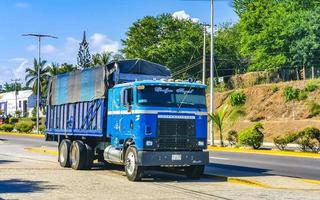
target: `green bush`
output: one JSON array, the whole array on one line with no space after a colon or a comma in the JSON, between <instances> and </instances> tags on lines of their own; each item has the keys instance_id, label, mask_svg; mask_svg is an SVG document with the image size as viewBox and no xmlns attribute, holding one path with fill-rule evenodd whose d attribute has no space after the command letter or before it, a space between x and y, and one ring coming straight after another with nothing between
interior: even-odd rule
<instances>
[{"instance_id":1,"label":"green bush","mask_svg":"<svg viewBox=\"0 0 320 200\"><path fill-rule=\"evenodd\" d=\"M12 124L14 124L18 122L19 120L19 119L14 117L10 117L9 119L9 123Z\"/></svg>"},{"instance_id":2,"label":"green bush","mask_svg":"<svg viewBox=\"0 0 320 200\"><path fill-rule=\"evenodd\" d=\"M307 99L308 96L306 92L302 90L299 90L298 97L298 99L299 101Z\"/></svg>"},{"instance_id":3,"label":"green bush","mask_svg":"<svg viewBox=\"0 0 320 200\"><path fill-rule=\"evenodd\" d=\"M7 132L11 132L14 128L15 127L11 124L4 124L0 125L0 130Z\"/></svg>"},{"instance_id":4,"label":"green bush","mask_svg":"<svg viewBox=\"0 0 320 200\"><path fill-rule=\"evenodd\" d=\"M46 126L44 125L40 125L39 127L39 131L43 133L46 129Z\"/></svg>"},{"instance_id":5,"label":"green bush","mask_svg":"<svg viewBox=\"0 0 320 200\"><path fill-rule=\"evenodd\" d=\"M314 102L313 102L309 104L309 108L312 115L312 116L316 116L320 114L320 104L318 104Z\"/></svg>"},{"instance_id":6,"label":"green bush","mask_svg":"<svg viewBox=\"0 0 320 200\"><path fill-rule=\"evenodd\" d=\"M298 138L300 136L296 133L292 133L288 134L284 136L279 136L273 139L275 146L280 150L285 150L288 144L291 143L295 142Z\"/></svg>"},{"instance_id":7,"label":"green bush","mask_svg":"<svg viewBox=\"0 0 320 200\"><path fill-rule=\"evenodd\" d=\"M309 127L303 130L304 131L299 132L299 137L297 141L297 142L300 146L300 149L305 152L307 151L318 152L320 151L320 130L316 128L312 127Z\"/></svg>"},{"instance_id":8,"label":"green bush","mask_svg":"<svg viewBox=\"0 0 320 200\"><path fill-rule=\"evenodd\" d=\"M253 125L253 126L246 129L239 133L239 143L242 145L253 147L255 149L259 149L263 143L264 135L262 131L260 130L264 128L263 127L261 123L257 123Z\"/></svg>"},{"instance_id":9,"label":"green bush","mask_svg":"<svg viewBox=\"0 0 320 200\"><path fill-rule=\"evenodd\" d=\"M227 138L226 138L230 145L233 146L237 144L238 142L239 135L238 137L238 132L234 130L232 130L228 132Z\"/></svg>"},{"instance_id":10,"label":"green bush","mask_svg":"<svg viewBox=\"0 0 320 200\"><path fill-rule=\"evenodd\" d=\"M314 82L310 82L306 85L305 90L305 91L310 92L311 92L315 91L318 87L318 85Z\"/></svg>"},{"instance_id":11,"label":"green bush","mask_svg":"<svg viewBox=\"0 0 320 200\"><path fill-rule=\"evenodd\" d=\"M15 127L18 132L21 132L28 133L32 131L34 124L32 123L22 122L20 122L16 124L16 127Z\"/></svg>"},{"instance_id":12,"label":"green bush","mask_svg":"<svg viewBox=\"0 0 320 200\"><path fill-rule=\"evenodd\" d=\"M230 102L232 106L240 106L244 104L245 104L246 100L246 96L244 92L242 91L236 91L232 93L231 92L230 98Z\"/></svg>"},{"instance_id":13,"label":"green bush","mask_svg":"<svg viewBox=\"0 0 320 200\"><path fill-rule=\"evenodd\" d=\"M279 90L278 86L277 85L273 85L271 88L272 92L275 93Z\"/></svg>"}]
</instances>

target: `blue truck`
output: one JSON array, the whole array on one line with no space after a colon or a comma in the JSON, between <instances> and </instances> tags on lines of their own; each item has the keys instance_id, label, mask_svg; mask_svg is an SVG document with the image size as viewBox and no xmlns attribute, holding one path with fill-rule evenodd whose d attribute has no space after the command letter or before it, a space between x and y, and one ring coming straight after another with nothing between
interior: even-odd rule
<instances>
[{"instance_id":1,"label":"blue truck","mask_svg":"<svg viewBox=\"0 0 320 200\"><path fill-rule=\"evenodd\" d=\"M138 60L127 60L110 63L106 66L96 67L56 76L48 83L48 92L46 122L46 141L58 141L58 161L62 167L70 167L76 170L90 169L95 161L124 165L127 178L131 181L140 181L145 170L151 167L162 167L177 168L190 178L198 178L203 174L204 168L209 159L207 149L207 113L205 91L206 86L198 82L175 80L171 79L170 70L164 66L140 59Z\"/></svg>"}]
</instances>

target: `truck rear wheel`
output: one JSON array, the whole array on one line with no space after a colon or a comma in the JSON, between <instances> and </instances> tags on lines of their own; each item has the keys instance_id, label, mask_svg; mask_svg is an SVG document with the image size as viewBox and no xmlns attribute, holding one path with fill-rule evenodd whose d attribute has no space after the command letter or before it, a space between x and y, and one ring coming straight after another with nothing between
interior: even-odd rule
<instances>
[{"instance_id":1,"label":"truck rear wheel","mask_svg":"<svg viewBox=\"0 0 320 200\"><path fill-rule=\"evenodd\" d=\"M64 139L60 144L58 150L59 150L58 153L59 154L58 157L58 161L61 167L70 167L70 162L69 155L71 143L71 141L67 139Z\"/></svg>"},{"instance_id":2,"label":"truck rear wheel","mask_svg":"<svg viewBox=\"0 0 320 200\"><path fill-rule=\"evenodd\" d=\"M72 169L78 170L82 170L85 169L87 156L87 151L85 145L82 141L76 140L78 141L73 141L72 146L71 144L70 157L70 162Z\"/></svg>"},{"instance_id":3,"label":"truck rear wheel","mask_svg":"<svg viewBox=\"0 0 320 200\"><path fill-rule=\"evenodd\" d=\"M85 144L86 150L86 164L85 169L91 169L93 164L94 157L93 152L93 150L91 146L87 144Z\"/></svg>"},{"instance_id":4,"label":"truck rear wheel","mask_svg":"<svg viewBox=\"0 0 320 200\"><path fill-rule=\"evenodd\" d=\"M133 146L129 146L125 154L125 170L128 180L133 181L140 181L143 175L143 168L140 166L138 166L138 154L136 148Z\"/></svg>"},{"instance_id":5,"label":"truck rear wheel","mask_svg":"<svg viewBox=\"0 0 320 200\"><path fill-rule=\"evenodd\" d=\"M196 179L200 179L204 172L205 166L203 165L193 165L195 166L190 166L185 168L185 175L188 177L186 178Z\"/></svg>"}]
</instances>

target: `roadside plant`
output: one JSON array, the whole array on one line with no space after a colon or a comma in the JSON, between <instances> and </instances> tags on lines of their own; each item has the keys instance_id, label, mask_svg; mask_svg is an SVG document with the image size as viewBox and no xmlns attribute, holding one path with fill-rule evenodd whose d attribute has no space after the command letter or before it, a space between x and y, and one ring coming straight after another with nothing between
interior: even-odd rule
<instances>
[{"instance_id":1,"label":"roadside plant","mask_svg":"<svg viewBox=\"0 0 320 200\"><path fill-rule=\"evenodd\" d=\"M289 86L288 86L284 88L283 95L286 101L286 102L298 99L299 93L299 89L294 89L293 87Z\"/></svg>"},{"instance_id":2,"label":"roadside plant","mask_svg":"<svg viewBox=\"0 0 320 200\"><path fill-rule=\"evenodd\" d=\"M254 149L258 149L262 146L263 142L264 136L263 132L261 130L263 129L263 125L261 123L257 123L252 126L240 132L239 137L239 142L241 145L248 146L252 147Z\"/></svg>"},{"instance_id":3,"label":"roadside plant","mask_svg":"<svg viewBox=\"0 0 320 200\"><path fill-rule=\"evenodd\" d=\"M13 128L14 130L14 125L10 124L4 124L0 125L0 130L3 131L8 132L12 132Z\"/></svg>"},{"instance_id":4,"label":"roadside plant","mask_svg":"<svg viewBox=\"0 0 320 200\"><path fill-rule=\"evenodd\" d=\"M298 139L299 135L296 133L291 133L287 134L283 136L277 136L277 137L273 139L273 141L275 145L279 150L284 151L286 149L287 145L294 142Z\"/></svg>"},{"instance_id":5,"label":"roadside plant","mask_svg":"<svg viewBox=\"0 0 320 200\"><path fill-rule=\"evenodd\" d=\"M224 106L223 108L218 111L214 113L210 114L209 115L210 120L212 120L215 125L216 123L217 128L219 132L220 140L220 145L223 146L224 146L223 139L223 135L224 121L226 117L228 110L228 106Z\"/></svg>"},{"instance_id":6,"label":"roadside plant","mask_svg":"<svg viewBox=\"0 0 320 200\"><path fill-rule=\"evenodd\" d=\"M314 82L310 81L312 82L308 82L305 88L305 91L310 92L311 92L315 91L318 87L318 85Z\"/></svg>"},{"instance_id":7,"label":"roadside plant","mask_svg":"<svg viewBox=\"0 0 320 200\"><path fill-rule=\"evenodd\" d=\"M273 93L276 93L279 89L277 85L272 85L271 89Z\"/></svg>"},{"instance_id":8,"label":"roadside plant","mask_svg":"<svg viewBox=\"0 0 320 200\"><path fill-rule=\"evenodd\" d=\"M34 126L34 124L32 123L22 122L18 122L20 123L17 123L15 127L18 132L27 133L31 132Z\"/></svg>"},{"instance_id":9,"label":"roadside plant","mask_svg":"<svg viewBox=\"0 0 320 200\"><path fill-rule=\"evenodd\" d=\"M231 92L230 98L230 102L232 106L239 106L244 105L246 101L246 97L245 93L241 90L240 91L236 91L232 93Z\"/></svg>"},{"instance_id":10,"label":"roadside plant","mask_svg":"<svg viewBox=\"0 0 320 200\"><path fill-rule=\"evenodd\" d=\"M313 102L312 101L309 105L309 108L312 116L316 116L320 114L320 104Z\"/></svg>"},{"instance_id":11,"label":"roadside plant","mask_svg":"<svg viewBox=\"0 0 320 200\"><path fill-rule=\"evenodd\" d=\"M238 132L234 130L230 130L228 133L227 138L226 138L230 145L230 146L234 146L237 145L238 141Z\"/></svg>"},{"instance_id":12,"label":"roadside plant","mask_svg":"<svg viewBox=\"0 0 320 200\"><path fill-rule=\"evenodd\" d=\"M18 118L14 117L10 117L9 119L9 123L12 124L14 124L18 122L20 120Z\"/></svg>"},{"instance_id":13,"label":"roadside plant","mask_svg":"<svg viewBox=\"0 0 320 200\"><path fill-rule=\"evenodd\" d=\"M297 141L297 142L300 146L300 149L305 152L307 151L311 151L317 153L320 151L320 130L316 128L312 127L309 127L299 132L299 137Z\"/></svg>"}]
</instances>

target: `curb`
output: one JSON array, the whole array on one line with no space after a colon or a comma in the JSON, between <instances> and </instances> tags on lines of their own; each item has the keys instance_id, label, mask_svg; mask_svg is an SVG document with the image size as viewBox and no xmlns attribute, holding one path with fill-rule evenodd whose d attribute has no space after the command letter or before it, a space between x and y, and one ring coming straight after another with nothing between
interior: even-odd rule
<instances>
[{"instance_id":1,"label":"curb","mask_svg":"<svg viewBox=\"0 0 320 200\"><path fill-rule=\"evenodd\" d=\"M269 150L262 150L244 149L239 149L224 147L216 147L208 146L208 150L224 152L244 153L259 154L266 155L281 156L292 157L309 158L320 159L320 154L312 153L301 152L297 152L279 151L280 152Z\"/></svg>"},{"instance_id":2,"label":"curb","mask_svg":"<svg viewBox=\"0 0 320 200\"><path fill-rule=\"evenodd\" d=\"M277 189L284 189L286 188L281 188L275 187L265 184L261 183L257 181L250 180L244 179L233 177L224 176L220 175L208 174L204 174L204 176L205 178L218 179L226 182L240 184L251 186L260 187L260 188Z\"/></svg>"},{"instance_id":3,"label":"curb","mask_svg":"<svg viewBox=\"0 0 320 200\"><path fill-rule=\"evenodd\" d=\"M25 150L36 153L40 153L47 154L55 156L58 156L58 152L54 150L50 150L41 148L34 148L28 147L23 149L25 149Z\"/></svg>"},{"instance_id":4,"label":"curb","mask_svg":"<svg viewBox=\"0 0 320 200\"><path fill-rule=\"evenodd\" d=\"M0 132L0 135L7 135L20 136L33 137L40 138L44 138L45 136L44 134L40 134L26 133L20 133L4 132Z\"/></svg>"}]
</instances>

